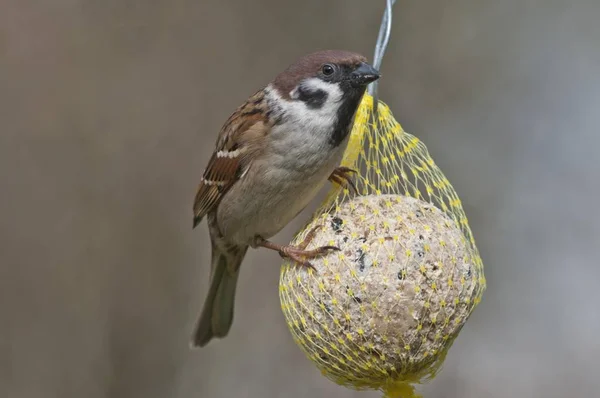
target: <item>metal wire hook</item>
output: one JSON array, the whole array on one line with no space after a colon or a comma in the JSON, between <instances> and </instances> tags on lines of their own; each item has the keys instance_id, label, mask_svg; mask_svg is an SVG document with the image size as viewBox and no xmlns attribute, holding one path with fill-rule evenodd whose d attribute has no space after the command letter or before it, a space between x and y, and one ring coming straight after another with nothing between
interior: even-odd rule
<instances>
[{"instance_id":1,"label":"metal wire hook","mask_svg":"<svg viewBox=\"0 0 600 398\"><path fill-rule=\"evenodd\" d=\"M373 65L375 69L379 70L381 66L382 60L388 45L390 37L392 24L392 8L396 1L397 0L386 0L386 8L382 19L374 52ZM378 90L378 85L379 81L377 80L368 87L368 92L373 98L374 102L373 115L377 118Z\"/></svg>"}]
</instances>

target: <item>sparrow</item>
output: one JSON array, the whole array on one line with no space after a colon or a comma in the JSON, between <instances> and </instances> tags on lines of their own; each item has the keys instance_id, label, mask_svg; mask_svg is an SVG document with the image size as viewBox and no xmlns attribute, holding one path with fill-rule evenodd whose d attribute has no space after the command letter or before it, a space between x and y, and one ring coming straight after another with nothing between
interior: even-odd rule
<instances>
[{"instance_id":1,"label":"sparrow","mask_svg":"<svg viewBox=\"0 0 600 398\"><path fill-rule=\"evenodd\" d=\"M191 341L192 347L203 347L214 338L222 338L227 335L233 322L235 293L241 263L249 247L270 249L300 264L313 267L307 260L339 249L330 245L311 250L305 250L312 233L299 246L281 245L269 240L298 215L318 193L327 181L337 183L350 182L353 170L338 166L346 149L357 109L368 85L379 78L379 72L366 62L366 58L358 53L336 50L324 50L303 56L278 75L274 80L251 96L230 115L219 132L215 148L200 180L193 206L193 225L194 229L206 215L210 235L212 252L209 290Z\"/></svg>"}]
</instances>

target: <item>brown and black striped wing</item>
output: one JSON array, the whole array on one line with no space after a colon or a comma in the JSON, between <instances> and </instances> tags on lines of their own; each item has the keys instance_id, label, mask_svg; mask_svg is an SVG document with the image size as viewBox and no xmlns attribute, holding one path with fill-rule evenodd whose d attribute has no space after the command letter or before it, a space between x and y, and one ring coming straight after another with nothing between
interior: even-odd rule
<instances>
[{"instance_id":1,"label":"brown and black striped wing","mask_svg":"<svg viewBox=\"0 0 600 398\"><path fill-rule=\"evenodd\" d=\"M265 117L265 111L264 94L262 90L255 94L245 103L233 113L222 128L216 147L205 170L198 187L193 206L194 217L193 226L197 226L205 215L216 207L223 196L249 165L254 156L258 153L262 139L268 132L268 123Z\"/></svg>"}]
</instances>

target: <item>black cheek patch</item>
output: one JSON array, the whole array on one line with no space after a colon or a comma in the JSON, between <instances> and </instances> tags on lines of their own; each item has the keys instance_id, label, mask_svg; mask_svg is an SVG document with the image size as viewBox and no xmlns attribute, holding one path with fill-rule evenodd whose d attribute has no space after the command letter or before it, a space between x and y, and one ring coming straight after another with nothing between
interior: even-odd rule
<instances>
[{"instance_id":1,"label":"black cheek patch","mask_svg":"<svg viewBox=\"0 0 600 398\"><path fill-rule=\"evenodd\" d=\"M313 91L309 90L302 86L297 88L297 99L305 103L309 109L318 109L322 108L326 101L328 97L328 93L323 90L318 89Z\"/></svg>"}]
</instances>

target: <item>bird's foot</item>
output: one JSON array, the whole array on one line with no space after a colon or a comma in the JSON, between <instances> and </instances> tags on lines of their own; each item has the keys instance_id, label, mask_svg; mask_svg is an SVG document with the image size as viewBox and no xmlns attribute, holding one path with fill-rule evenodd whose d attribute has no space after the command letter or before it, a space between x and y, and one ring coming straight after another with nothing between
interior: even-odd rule
<instances>
[{"instance_id":1,"label":"bird's foot","mask_svg":"<svg viewBox=\"0 0 600 398\"><path fill-rule=\"evenodd\" d=\"M296 246L292 245L280 245L259 237L257 237L256 246L260 246L269 249L277 251L282 258L287 258L301 265L312 269L316 272L315 267L307 260L309 259L316 258L327 254L332 251L339 251L340 249L335 246L323 246L310 250L306 250L306 248L313 239L316 232L322 225L317 225L310 230L302 242Z\"/></svg>"},{"instance_id":2,"label":"bird's foot","mask_svg":"<svg viewBox=\"0 0 600 398\"><path fill-rule=\"evenodd\" d=\"M348 167L340 166L335 169L331 174L328 179L331 182L337 183L339 185L349 185L357 195L358 191L356 187L349 174L357 173L357 171Z\"/></svg>"}]
</instances>

